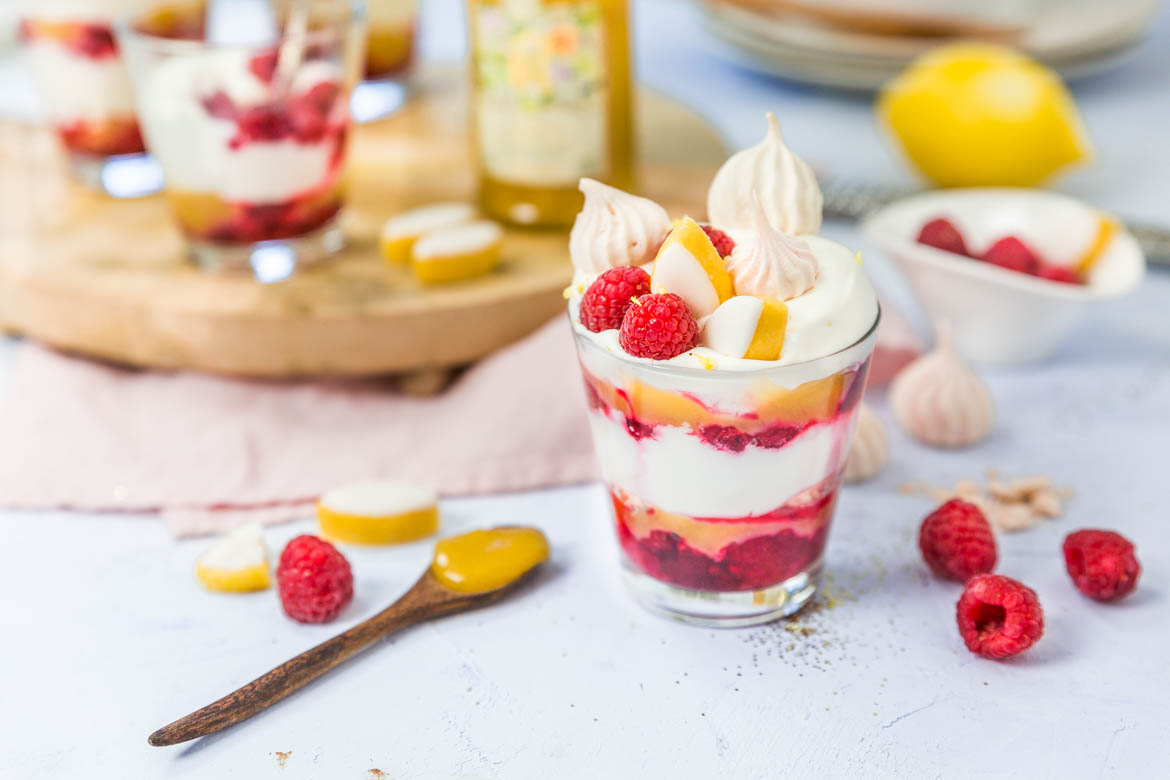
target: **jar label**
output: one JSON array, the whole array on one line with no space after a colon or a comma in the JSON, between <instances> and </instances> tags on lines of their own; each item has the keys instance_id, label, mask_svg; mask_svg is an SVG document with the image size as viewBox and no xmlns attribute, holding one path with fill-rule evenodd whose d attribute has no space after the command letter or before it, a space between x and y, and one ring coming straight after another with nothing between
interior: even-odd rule
<instances>
[{"instance_id":1,"label":"jar label","mask_svg":"<svg viewBox=\"0 0 1170 780\"><path fill-rule=\"evenodd\" d=\"M479 157L487 173L501 181L532 186L573 186L582 176L605 177L608 162L607 67L601 2L543 2L539 0L501 0L495 5L480 4L475 20L478 91L476 104Z\"/></svg>"}]
</instances>

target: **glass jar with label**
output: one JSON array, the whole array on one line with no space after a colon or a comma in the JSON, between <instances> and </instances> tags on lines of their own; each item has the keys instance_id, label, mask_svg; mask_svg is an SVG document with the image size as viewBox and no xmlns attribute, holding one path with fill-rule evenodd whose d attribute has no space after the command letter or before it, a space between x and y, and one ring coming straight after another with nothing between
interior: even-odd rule
<instances>
[{"instance_id":1,"label":"glass jar with label","mask_svg":"<svg viewBox=\"0 0 1170 780\"><path fill-rule=\"evenodd\" d=\"M569 226L582 204L577 182L582 177L596 178L626 189L632 185L631 90L627 0L470 0L469 20L473 50L472 97L474 152L479 164L480 205L490 215L516 224L538 226Z\"/></svg>"}]
</instances>

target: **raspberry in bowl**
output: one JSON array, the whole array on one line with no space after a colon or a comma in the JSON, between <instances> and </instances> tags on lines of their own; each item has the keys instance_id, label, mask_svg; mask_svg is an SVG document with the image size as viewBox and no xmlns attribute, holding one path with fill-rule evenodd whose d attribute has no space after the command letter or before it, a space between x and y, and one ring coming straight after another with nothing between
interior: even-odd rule
<instances>
[{"instance_id":1,"label":"raspberry in bowl","mask_svg":"<svg viewBox=\"0 0 1170 780\"><path fill-rule=\"evenodd\" d=\"M989 187L932 191L900 199L867 216L861 225L866 238L898 264L929 320L949 322L956 350L963 358L981 365L1026 364L1051 357L1097 302L1126 295L1137 287L1145 273L1145 259L1135 239L1119 221L1095 208L1060 193L1035 189Z\"/></svg>"},{"instance_id":2,"label":"raspberry in bowl","mask_svg":"<svg viewBox=\"0 0 1170 780\"><path fill-rule=\"evenodd\" d=\"M784 146L773 121L765 141L730 158L711 187L710 226L685 217L675 222L654 202L584 179L585 203L569 239L577 279L570 290L569 313L585 384L591 430L609 498L626 581L638 601L651 609L691 623L729 626L761 623L797 611L815 592L858 406L863 394L879 313L876 297L853 252L816 234L820 224L820 193L809 169Z\"/></svg>"},{"instance_id":3,"label":"raspberry in bowl","mask_svg":"<svg viewBox=\"0 0 1170 780\"><path fill-rule=\"evenodd\" d=\"M96 189L102 189L102 169L115 158L142 154L145 150L136 115L133 89L111 26L116 15L141 9L148 0L47 0L37 4L26 4L30 12L21 20L20 37L41 98L45 114L67 155L71 169L82 182Z\"/></svg>"},{"instance_id":4,"label":"raspberry in bowl","mask_svg":"<svg viewBox=\"0 0 1170 780\"><path fill-rule=\"evenodd\" d=\"M119 33L136 86L141 121L149 148L163 169L167 197L193 260L205 268L254 270L259 277L281 276L339 250L343 242L338 220L344 197L344 167L350 124L348 97L356 78L363 23L361 6L348 0L317 0L309 5L306 33L287 32L279 13L277 30L261 44L216 43L201 37L175 37L149 13L130 20Z\"/></svg>"}]
</instances>

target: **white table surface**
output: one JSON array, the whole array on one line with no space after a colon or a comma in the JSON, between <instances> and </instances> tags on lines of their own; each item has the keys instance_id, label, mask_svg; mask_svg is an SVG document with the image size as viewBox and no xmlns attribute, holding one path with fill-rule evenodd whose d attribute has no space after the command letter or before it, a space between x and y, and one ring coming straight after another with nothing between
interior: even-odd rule
<instances>
[{"instance_id":1,"label":"white table surface","mask_svg":"<svg viewBox=\"0 0 1170 780\"><path fill-rule=\"evenodd\" d=\"M1170 274L1154 275L1133 298L1101 307L1056 360L1030 369L989 373L1001 420L990 442L965 452L928 452L892 430L892 464L876 482L844 491L827 560L839 606L802 619L803 634L782 625L719 632L677 625L642 612L621 592L603 492L596 486L443 502L445 531L504 523L533 523L552 538L554 563L538 583L500 606L407 631L242 726L183 747L149 748L146 734L380 609L408 588L429 559L428 542L392 549L344 548L356 572L356 601L333 626L307 628L282 617L272 591L242 596L210 595L189 574L204 541L175 542L155 518L0 512L0 778L369 778L387 778L762 777L1152 777L1170 774L1166 605L1170 587L1170 532L1166 470L1170 417ZM1001 571L1036 588L1048 618L1045 638L1021 660L998 664L969 655L956 633L953 611L959 588L926 576L913 539L928 505L895 489L910 480L943 484L978 475L990 465L1010 475L1044 472L1079 491L1062 520L1001 540ZM660 0L638 3L638 68L644 81L698 105L737 145L755 141L763 109L777 108L793 148L863 177L904 177L874 132L865 101L774 82L724 64L701 39L697 15ZM1170 165L1165 129L1170 123L1170 27L1164 14L1155 37L1130 64L1076 89L1099 148L1098 164L1065 180L1063 188L1130 215L1165 219ZM1136 540L1144 569L1140 590L1122 605L1102 606L1078 596L1068 581L1057 549L1066 531L1085 526L1116 527ZM459 4L428 2L423 50L440 58L460 53ZM0 71L10 110L23 110L15 69ZM270 550L313 526L308 520L269 531ZM889 282L883 260L870 252L869 268ZM860 243L850 227L829 226L843 240ZM0 347L0 384L14 346Z\"/></svg>"}]
</instances>

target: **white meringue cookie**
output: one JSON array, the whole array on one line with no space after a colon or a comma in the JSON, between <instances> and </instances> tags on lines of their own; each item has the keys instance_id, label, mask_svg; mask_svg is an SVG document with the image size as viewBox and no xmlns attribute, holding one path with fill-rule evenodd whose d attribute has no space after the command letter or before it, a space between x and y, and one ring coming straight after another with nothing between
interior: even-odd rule
<instances>
[{"instance_id":1,"label":"white meringue cookie","mask_svg":"<svg viewBox=\"0 0 1170 780\"><path fill-rule=\"evenodd\" d=\"M644 264L653 258L673 226L666 211L654 201L627 193L589 178L581 178L579 188L585 196L584 206L575 219L570 235L569 244L571 260L578 273L596 275L614 267Z\"/></svg>"},{"instance_id":2,"label":"white meringue cookie","mask_svg":"<svg viewBox=\"0 0 1170 780\"><path fill-rule=\"evenodd\" d=\"M805 241L778 231L769 224L758 197L753 193L750 206L751 232L741 234L727 261L727 268L733 280L737 294L775 298L786 300L802 295L814 286L819 270L817 259Z\"/></svg>"},{"instance_id":3,"label":"white meringue cookie","mask_svg":"<svg viewBox=\"0 0 1170 780\"><path fill-rule=\"evenodd\" d=\"M700 322L703 344L720 354L737 358L743 358L749 350L764 308L764 301L758 297L740 295L728 299Z\"/></svg>"},{"instance_id":4,"label":"white meringue cookie","mask_svg":"<svg viewBox=\"0 0 1170 780\"><path fill-rule=\"evenodd\" d=\"M993 402L986 384L958 356L952 347L949 327L942 323L938 329L938 341L935 350L915 360L898 374L891 386L890 401L896 420L907 433L926 444L939 447L963 447L979 442L991 432L995 418Z\"/></svg>"},{"instance_id":5,"label":"white meringue cookie","mask_svg":"<svg viewBox=\"0 0 1170 780\"><path fill-rule=\"evenodd\" d=\"M867 404L862 403L857 411L858 417L853 442L847 458L843 474L844 481L848 483L864 481L877 475L885 466L888 460L888 443L883 423Z\"/></svg>"},{"instance_id":6,"label":"white meringue cookie","mask_svg":"<svg viewBox=\"0 0 1170 780\"><path fill-rule=\"evenodd\" d=\"M716 175L709 189L707 205L709 222L723 230L747 228L753 192L758 194L769 223L777 230L792 234L812 234L819 230L822 219L823 197L811 168L788 149L782 140L775 114L768 112L768 131L763 141L734 155L725 162Z\"/></svg>"},{"instance_id":7,"label":"white meringue cookie","mask_svg":"<svg viewBox=\"0 0 1170 780\"><path fill-rule=\"evenodd\" d=\"M709 276L699 261L682 244L671 244L664 247L655 260L651 282L651 290L655 293L671 292L682 298L696 319L705 317L713 312L720 304L720 297Z\"/></svg>"}]
</instances>

